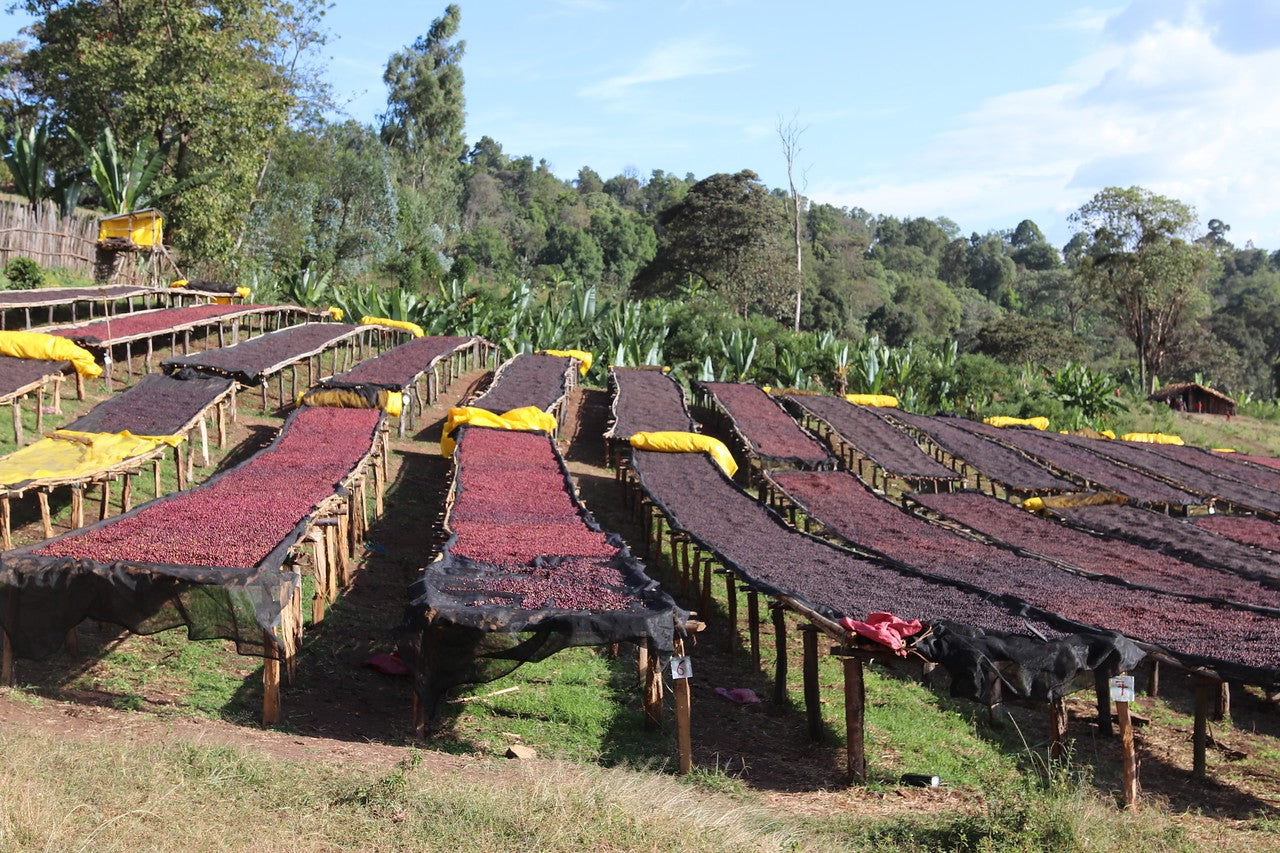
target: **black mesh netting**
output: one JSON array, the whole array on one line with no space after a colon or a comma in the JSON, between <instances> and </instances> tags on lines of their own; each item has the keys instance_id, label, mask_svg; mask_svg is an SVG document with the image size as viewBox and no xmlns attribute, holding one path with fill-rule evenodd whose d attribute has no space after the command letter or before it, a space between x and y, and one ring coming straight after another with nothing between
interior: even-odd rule
<instances>
[{"instance_id":1,"label":"black mesh netting","mask_svg":"<svg viewBox=\"0 0 1280 853\"><path fill-rule=\"evenodd\" d=\"M618 535L604 532L578 499L563 459L546 433L496 430L464 425L456 435L453 500L447 520L451 534L438 557L412 585L403 630L402 654L415 670L417 688L429 710L450 687L500 678L522 663L541 659L566 647L627 642L649 643L661 654L670 655L676 623L683 625L686 616L645 572Z\"/></svg>"},{"instance_id":2,"label":"black mesh netting","mask_svg":"<svg viewBox=\"0 0 1280 853\"><path fill-rule=\"evenodd\" d=\"M1034 462L1021 452L961 429L957 418L931 417L900 411L894 412L890 417L917 431L950 455L964 461L990 480L1001 484L1012 490L1025 493L1073 491L1079 487L1075 484L1052 474L1042 465Z\"/></svg>"},{"instance_id":3,"label":"black mesh netting","mask_svg":"<svg viewBox=\"0 0 1280 853\"><path fill-rule=\"evenodd\" d=\"M198 291L204 293L209 293L231 295L235 295L239 286L235 283L203 279L190 279L183 289L187 291Z\"/></svg>"},{"instance_id":4,"label":"black mesh netting","mask_svg":"<svg viewBox=\"0 0 1280 853\"><path fill-rule=\"evenodd\" d=\"M0 294L0 309L62 305L82 301L111 301L144 295L152 292L150 288L130 285L115 285L103 287L71 288L46 288L23 291L6 291Z\"/></svg>"},{"instance_id":5,"label":"black mesh netting","mask_svg":"<svg viewBox=\"0 0 1280 853\"><path fill-rule=\"evenodd\" d=\"M68 631L87 618L114 623L137 633L151 633L185 625L192 639L221 638L233 640L242 654L277 655L276 648L265 643L263 633L279 624L282 604L290 601L301 578L286 562L291 550L310 525L314 511L323 500L342 492L342 482L370 455L383 415L378 411L303 408L290 415L273 443L241 464L220 473L194 489L157 499L116 517L34 544L0 554L0 587L5 597L0 620L19 657L43 658L60 648Z\"/></svg>"},{"instance_id":6,"label":"black mesh netting","mask_svg":"<svg viewBox=\"0 0 1280 853\"><path fill-rule=\"evenodd\" d=\"M872 612L886 612L925 623L931 630L915 643L919 652L948 671L954 695L990 702L1013 697L1040 700L1058 697L1092 681L1090 673L1103 663L1130 670L1144 655L1138 647L1120 635L1088 628L1037 610L1016 598L955 585L911 571L900 563L857 555L786 525L776 513L743 492L705 455L633 451L632 463L642 487L678 530L683 530L759 592L790 598L830 619L864 619Z\"/></svg>"}]
</instances>

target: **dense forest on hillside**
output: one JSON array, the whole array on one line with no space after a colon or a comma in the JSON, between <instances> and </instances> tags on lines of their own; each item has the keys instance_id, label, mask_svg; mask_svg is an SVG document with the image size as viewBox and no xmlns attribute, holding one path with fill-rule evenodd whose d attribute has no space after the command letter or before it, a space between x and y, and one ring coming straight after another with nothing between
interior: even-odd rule
<instances>
[{"instance_id":1,"label":"dense forest on hillside","mask_svg":"<svg viewBox=\"0 0 1280 853\"><path fill-rule=\"evenodd\" d=\"M1082 404L1120 386L1137 391L1169 380L1198 378L1240 398L1275 399L1280 355L1280 253L1231 243L1229 223L1199 220L1188 204L1137 187L1104 189L1070 217L1074 235L1066 246L1049 245L1037 223L1025 219L995 233L970 233L946 218L899 217L823 204L761 183L749 164L734 174L627 173L606 177L584 164L572 180L560 179L538 155L505 152L500 140L465 138L463 10L452 4L417 39L386 59L387 109L373 126L343 118L320 75L326 0L149 3L138 0L24 0L16 5L39 18L25 39L0 45L5 184L26 199L114 212L156 205L168 214L171 239L188 275L237 280L264 292L470 328L513 346L594 345L608 360L663 361L687 371L802 387L895 390L917 407L1020 410L1060 404L1087 421L1106 414L1107 404ZM779 158L795 132L779 125Z\"/></svg>"}]
</instances>

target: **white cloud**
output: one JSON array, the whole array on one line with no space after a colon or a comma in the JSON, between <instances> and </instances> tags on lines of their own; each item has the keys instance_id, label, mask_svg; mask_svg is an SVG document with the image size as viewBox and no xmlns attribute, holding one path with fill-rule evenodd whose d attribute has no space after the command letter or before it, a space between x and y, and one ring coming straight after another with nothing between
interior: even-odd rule
<instances>
[{"instance_id":1,"label":"white cloud","mask_svg":"<svg viewBox=\"0 0 1280 853\"><path fill-rule=\"evenodd\" d=\"M1165 16L1153 17L1146 30L1126 33L1126 41L1103 44L1063 73L1058 84L994 96L929 142L915 163L894 162L878 176L867 176L853 183L815 188L811 194L819 200L905 215L945 215L986 228L1014 226L1022 211L1060 211L1063 217L1105 186L1137 184L1195 205L1202 223L1215 216L1231 224L1235 240L1252 237L1262 245L1280 244L1280 213L1273 200L1280 196L1280 157L1276 154L1280 128L1280 106L1274 98L1274 81L1280 78L1280 50L1226 53L1214 42L1214 35L1194 9L1174 23ZM1064 222L1038 223L1049 233L1065 236Z\"/></svg>"},{"instance_id":2,"label":"white cloud","mask_svg":"<svg viewBox=\"0 0 1280 853\"><path fill-rule=\"evenodd\" d=\"M731 73L744 67L744 55L741 50L708 40L689 38L669 42L657 46L629 72L609 78L582 89L579 94L586 97L605 99L618 99L627 96L635 89L649 84L669 82L691 77Z\"/></svg>"}]
</instances>

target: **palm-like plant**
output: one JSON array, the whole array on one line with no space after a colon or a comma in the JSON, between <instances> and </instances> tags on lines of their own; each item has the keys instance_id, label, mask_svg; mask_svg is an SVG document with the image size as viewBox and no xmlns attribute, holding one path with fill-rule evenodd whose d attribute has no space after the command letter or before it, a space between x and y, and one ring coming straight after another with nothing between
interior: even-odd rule
<instances>
[{"instance_id":1,"label":"palm-like plant","mask_svg":"<svg viewBox=\"0 0 1280 853\"><path fill-rule=\"evenodd\" d=\"M19 194L25 198L33 210L38 211L40 202L48 195L49 190L46 157L48 137L48 121L44 120L24 132L21 122L16 122L12 136L3 138L3 159L9 169Z\"/></svg>"},{"instance_id":2,"label":"palm-like plant","mask_svg":"<svg viewBox=\"0 0 1280 853\"><path fill-rule=\"evenodd\" d=\"M96 145L91 147L73 128L67 130L84 151L91 177L102 198L102 203L109 213L116 214L126 213L155 205L163 199L210 180L213 173L192 176L161 191L156 191L156 183L165 166L174 136L157 145L149 138L141 139L123 156L111 128L104 127L100 132Z\"/></svg>"}]
</instances>

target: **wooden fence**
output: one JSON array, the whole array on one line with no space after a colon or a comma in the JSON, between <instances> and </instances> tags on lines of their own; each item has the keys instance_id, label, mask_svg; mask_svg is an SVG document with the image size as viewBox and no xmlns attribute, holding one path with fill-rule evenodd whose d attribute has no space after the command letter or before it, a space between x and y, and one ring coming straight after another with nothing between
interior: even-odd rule
<instances>
[{"instance_id":1,"label":"wooden fence","mask_svg":"<svg viewBox=\"0 0 1280 853\"><path fill-rule=\"evenodd\" d=\"M87 278L94 278L98 259L96 246L99 219L96 215L77 213L65 218L60 216L56 205L50 201L43 202L37 212L24 202L0 198L0 267L14 257L27 257L47 268L62 268ZM112 284L145 284L147 276L143 255L129 253L128 257L120 258L112 276Z\"/></svg>"}]
</instances>

